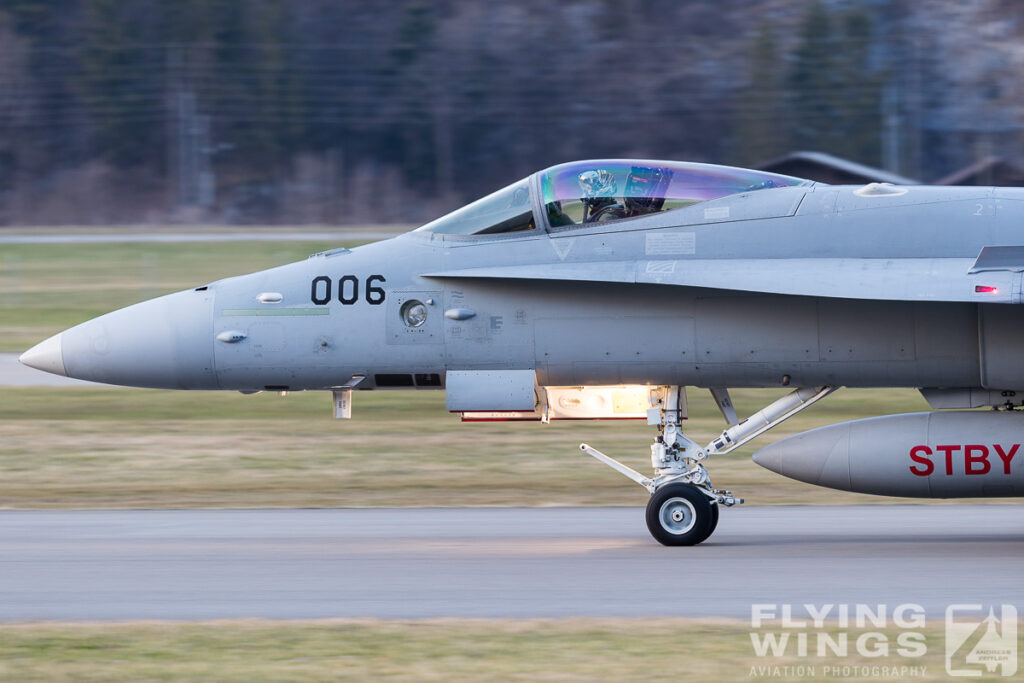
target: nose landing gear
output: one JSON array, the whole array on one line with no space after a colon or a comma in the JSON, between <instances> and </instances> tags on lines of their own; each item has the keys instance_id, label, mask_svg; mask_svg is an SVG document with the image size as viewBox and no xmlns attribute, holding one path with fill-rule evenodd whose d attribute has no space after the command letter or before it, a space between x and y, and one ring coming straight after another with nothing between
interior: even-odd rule
<instances>
[{"instance_id":1,"label":"nose landing gear","mask_svg":"<svg viewBox=\"0 0 1024 683\"><path fill-rule=\"evenodd\" d=\"M581 450L646 488L651 495L646 508L646 522L651 535L663 545L674 546L696 545L708 538L718 525L720 506L730 507L744 502L730 491L713 489L707 470L702 463L711 454L724 454L739 447L831 393L835 387L799 388L779 399L747 419L728 428L706 447L702 447L682 433L681 422L686 416L685 388L676 386L668 386L652 391L652 407L648 412L648 424L659 426L659 433L651 447L651 458L656 476L649 478L586 444L579 445ZM716 389L712 392L730 423L735 420L730 401L725 389Z\"/></svg>"},{"instance_id":2,"label":"nose landing gear","mask_svg":"<svg viewBox=\"0 0 1024 683\"><path fill-rule=\"evenodd\" d=\"M657 405L648 411L648 424L658 425L659 433L651 447L651 461L656 475L652 478L647 478L629 467L585 444L580 445L581 450L644 486L651 493L646 512L647 525L652 536L662 544L671 546L699 544L709 537L717 525L720 506L730 506L744 502L734 497L730 491L713 489L707 469L701 464L707 457L707 451L682 432L681 423L686 413L684 388L678 387L666 387L654 392L651 401Z\"/></svg>"}]
</instances>

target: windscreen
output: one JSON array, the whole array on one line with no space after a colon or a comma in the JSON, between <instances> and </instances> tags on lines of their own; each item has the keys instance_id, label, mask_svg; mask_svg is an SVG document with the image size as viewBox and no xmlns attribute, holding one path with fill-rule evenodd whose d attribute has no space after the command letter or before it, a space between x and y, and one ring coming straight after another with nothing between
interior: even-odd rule
<instances>
[{"instance_id":1,"label":"windscreen","mask_svg":"<svg viewBox=\"0 0 1024 683\"><path fill-rule=\"evenodd\" d=\"M476 235L485 235L526 231L535 229L528 182L523 180L491 194L418 228L417 231L430 232L441 234Z\"/></svg>"}]
</instances>

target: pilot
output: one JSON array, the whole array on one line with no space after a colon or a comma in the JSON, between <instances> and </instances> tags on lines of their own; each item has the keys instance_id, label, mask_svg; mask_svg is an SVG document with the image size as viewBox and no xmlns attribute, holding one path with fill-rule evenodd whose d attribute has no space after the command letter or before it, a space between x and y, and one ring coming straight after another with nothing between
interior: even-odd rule
<instances>
[{"instance_id":1,"label":"pilot","mask_svg":"<svg viewBox=\"0 0 1024 683\"><path fill-rule=\"evenodd\" d=\"M617 185L613 174L605 169L596 169L580 173L576 178L584 196L582 200L584 210L582 222L586 223L624 217L624 211L621 204L616 201Z\"/></svg>"}]
</instances>

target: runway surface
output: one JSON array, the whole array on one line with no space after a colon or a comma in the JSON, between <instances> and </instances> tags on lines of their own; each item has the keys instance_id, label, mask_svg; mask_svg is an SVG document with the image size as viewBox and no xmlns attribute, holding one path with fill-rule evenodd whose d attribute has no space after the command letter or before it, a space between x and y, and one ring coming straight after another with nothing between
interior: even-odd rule
<instances>
[{"instance_id":1,"label":"runway surface","mask_svg":"<svg viewBox=\"0 0 1024 683\"><path fill-rule=\"evenodd\" d=\"M359 617L412 618L426 617L719 616L749 619L752 603L885 604L917 603L936 616L952 603L1022 603L1019 573L1024 553L1024 505L991 505L742 508L723 511L719 529L709 542L694 548L663 548L648 538L641 508L268 510L239 511L0 511L0 620L76 620Z\"/></svg>"}]
</instances>

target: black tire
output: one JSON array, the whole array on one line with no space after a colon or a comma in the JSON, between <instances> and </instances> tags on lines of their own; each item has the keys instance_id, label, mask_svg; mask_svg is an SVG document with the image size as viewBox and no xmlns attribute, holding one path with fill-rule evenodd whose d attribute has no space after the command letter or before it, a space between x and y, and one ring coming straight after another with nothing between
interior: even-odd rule
<instances>
[{"instance_id":1,"label":"black tire","mask_svg":"<svg viewBox=\"0 0 1024 683\"><path fill-rule=\"evenodd\" d=\"M708 533L708 537L713 534L717 526L719 519L720 506L716 503L712 503L711 508L712 513L710 527Z\"/></svg>"},{"instance_id":2,"label":"black tire","mask_svg":"<svg viewBox=\"0 0 1024 683\"><path fill-rule=\"evenodd\" d=\"M656 491L649 500L646 511L646 520L649 531L658 542L667 546L687 546L699 544L709 536L717 522L717 507L707 496L691 484L670 484Z\"/></svg>"}]
</instances>

